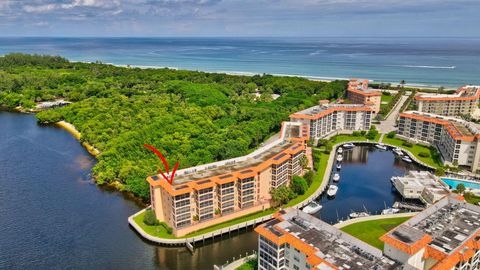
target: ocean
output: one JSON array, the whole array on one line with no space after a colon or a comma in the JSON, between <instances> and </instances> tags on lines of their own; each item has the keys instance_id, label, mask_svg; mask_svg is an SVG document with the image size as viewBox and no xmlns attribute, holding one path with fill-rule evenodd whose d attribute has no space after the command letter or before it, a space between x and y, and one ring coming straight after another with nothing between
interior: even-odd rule
<instances>
[{"instance_id":1,"label":"ocean","mask_svg":"<svg viewBox=\"0 0 480 270\"><path fill-rule=\"evenodd\" d=\"M467 84L480 84L480 38L355 38L351 37L337 38L156 38L30 38L0 38L0 55L15 52L60 55L70 60L91 62L98 61L105 63L146 67L171 67L171 68L240 74L267 74L304 76L314 79L326 79L365 78L376 81L397 83L402 80L411 85L456 87Z\"/></svg>"}]
</instances>

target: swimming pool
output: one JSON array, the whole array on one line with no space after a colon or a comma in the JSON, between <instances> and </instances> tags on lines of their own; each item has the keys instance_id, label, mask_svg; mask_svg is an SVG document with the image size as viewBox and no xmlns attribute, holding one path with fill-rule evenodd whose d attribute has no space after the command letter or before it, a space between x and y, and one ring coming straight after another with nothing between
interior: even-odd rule
<instances>
[{"instance_id":1,"label":"swimming pool","mask_svg":"<svg viewBox=\"0 0 480 270\"><path fill-rule=\"evenodd\" d=\"M460 180L447 178L441 178L441 180L446 184L453 188L451 189L456 189L457 185L462 184L467 188L475 189L479 189L480 191L480 183L478 183L467 181Z\"/></svg>"}]
</instances>

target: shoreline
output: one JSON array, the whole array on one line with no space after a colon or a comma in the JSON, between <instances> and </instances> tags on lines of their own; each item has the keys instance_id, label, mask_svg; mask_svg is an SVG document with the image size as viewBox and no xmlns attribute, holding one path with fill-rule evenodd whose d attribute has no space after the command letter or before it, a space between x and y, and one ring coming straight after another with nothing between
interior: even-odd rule
<instances>
[{"instance_id":1,"label":"shoreline","mask_svg":"<svg viewBox=\"0 0 480 270\"><path fill-rule=\"evenodd\" d=\"M311 81L328 82L332 82L338 80L349 80L350 78L342 77L329 77L308 75L292 74L272 73L258 72L242 71L202 70L197 70L174 67L164 66L159 66L127 64L117 64L109 62L101 63L101 64L124 68L154 69L162 69L181 70L198 72L202 72L212 74L224 74L234 76L247 76L264 75L262 74L270 75L278 77L297 77L306 79ZM444 90L455 90L461 85L460 83L457 87L453 86L446 86L431 84L410 83L406 83L403 87L411 88L415 88L429 90L436 90L440 87L444 87ZM390 84L393 86L400 86L400 82L390 82L378 80L370 79L369 80L370 83L378 84L382 83L386 84ZM73 61L69 60L70 62L75 63L83 63L90 64L95 62L83 61ZM355 78L357 76L352 76L351 78Z\"/></svg>"},{"instance_id":2,"label":"shoreline","mask_svg":"<svg viewBox=\"0 0 480 270\"><path fill-rule=\"evenodd\" d=\"M89 143L87 142L81 142L80 140L81 138L81 134L76 128L74 125L70 123L63 120L58 122L53 123L54 125L63 129L67 131L72 135L78 140L79 140L84 148L93 156L96 158L97 156L101 154L101 152L96 148Z\"/></svg>"}]
</instances>

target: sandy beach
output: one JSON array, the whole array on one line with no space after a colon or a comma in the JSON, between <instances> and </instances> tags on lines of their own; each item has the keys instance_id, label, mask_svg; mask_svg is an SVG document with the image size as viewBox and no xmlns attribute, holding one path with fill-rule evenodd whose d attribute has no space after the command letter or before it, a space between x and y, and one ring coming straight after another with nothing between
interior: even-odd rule
<instances>
[{"instance_id":1,"label":"sandy beach","mask_svg":"<svg viewBox=\"0 0 480 270\"><path fill-rule=\"evenodd\" d=\"M62 120L63 121L56 122L55 125L59 127L64 129L73 135L76 139L80 141L81 135L81 133L77 130L73 124L67 122ZM87 142L82 142L82 144L90 154L96 157L102 153L97 149Z\"/></svg>"}]
</instances>

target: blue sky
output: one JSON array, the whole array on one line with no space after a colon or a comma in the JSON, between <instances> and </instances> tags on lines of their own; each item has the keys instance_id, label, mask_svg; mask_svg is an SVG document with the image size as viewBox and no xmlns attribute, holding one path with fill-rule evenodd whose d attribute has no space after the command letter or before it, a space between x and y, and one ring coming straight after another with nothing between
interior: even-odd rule
<instances>
[{"instance_id":1,"label":"blue sky","mask_svg":"<svg viewBox=\"0 0 480 270\"><path fill-rule=\"evenodd\" d=\"M480 37L480 0L0 0L0 36L377 36L455 36Z\"/></svg>"}]
</instances>

